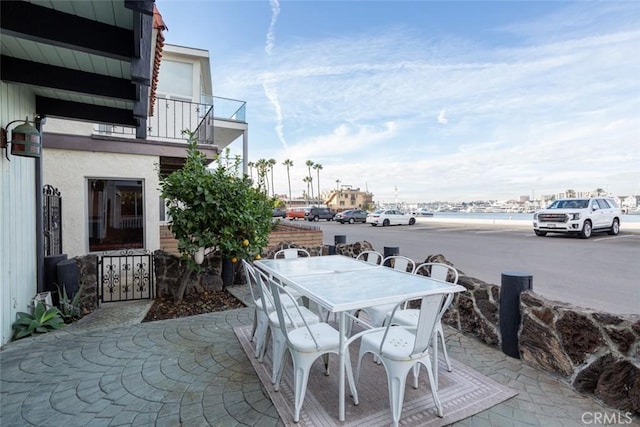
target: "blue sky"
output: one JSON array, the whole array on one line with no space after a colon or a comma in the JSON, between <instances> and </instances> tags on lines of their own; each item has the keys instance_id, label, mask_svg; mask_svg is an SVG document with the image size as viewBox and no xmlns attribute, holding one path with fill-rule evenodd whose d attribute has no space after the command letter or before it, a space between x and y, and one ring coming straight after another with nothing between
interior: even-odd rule
<instances>
[{"instance_id":1,"label":"blue sky","mask_svg":"<svg viewBox=\"0 0 640 427\"><path fill-rule=\"evenodd\" d=\"M157 5L169 29L165 34L167 43L204 49L210 52L214 95L246 101L251 160L275 158L275 192L287 193L285 159L292 159L291 179L294 196L307 188L302 180L307 174L306 159L321 164L320 190L336 188L336 182L371 191L376 201L391 202L397 198L409 202L444 200L515 199L522 195L552 194L569 189L587 191L602 187L616 195L640 194L640 1L495 1L219 1L157 0ZM234 151L241 153L240 143L233 143Z\"/></svg>"}]
</instances>

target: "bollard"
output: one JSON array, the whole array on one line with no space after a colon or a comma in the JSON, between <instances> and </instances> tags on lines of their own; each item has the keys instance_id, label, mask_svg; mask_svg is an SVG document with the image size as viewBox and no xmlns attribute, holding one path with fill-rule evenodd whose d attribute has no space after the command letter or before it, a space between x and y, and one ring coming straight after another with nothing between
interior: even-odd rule
<instances>
[{"instance_id":1,"label":"bollard","mask_svg":"<svg viewBox=\"0 0 640 427\"><path fill-rule=\"evenodd\" d=\"M334 238L334 243L335 245L340 244L346 244L346 235L335 235Z\"/></svg>"},{"instance_id":2,"label":"bollard","mask_svg":"<svg viewBox=\"0 0 640 427\"><path fill-rule=\"evenodd\" d=\"M71 300L78 291L79 289L79 273L76 261L72 259L70 260L66 260L60 261L56 266L56 270L58 283L61 293L63 288L66 292L67 297ZM62 295L58 296L62 298Z\"/></svg>"},{"instance_id":3,"label":"bollard","mask_svg":"<svg viewBox=\"0 0 640 427\"><path fill-rule=\"evenodd\" d=\"M383 249L383 258L385 258L391 256L399 255L399 247L386 247L386 245ZM386 267L390 266L387 264L385 264Z\"/></svg>"},{"instance_id":4,"label":"bollard","mask_svg":"<svg viewBox=\"0 0 640 427\"><path fill-rule=\"evenodd\" d=\"M518 272L504 272L502 276L500 291L499 323L501 336L501 347L504 354L514 358L520 358L518 346L518 331L521 323L520 302L520 295L523 291L532 289L532 276L526 273Z\"/></svg>"},{"instance_id":5,"label":"bollard","mask_svg":"<svg viewBox=\"0 0 640 427\"><path fill-rule=\"evenodd\" d=\"M59 283L57 272L57 264L62 261L67 260L67 254L60 254L58 255L50 255L44 257L43 284L43 289L37 290L40 292L51 292L53 305L58 307L59 303L59 297L56 285Z\"/></svg>"}]
</instances>

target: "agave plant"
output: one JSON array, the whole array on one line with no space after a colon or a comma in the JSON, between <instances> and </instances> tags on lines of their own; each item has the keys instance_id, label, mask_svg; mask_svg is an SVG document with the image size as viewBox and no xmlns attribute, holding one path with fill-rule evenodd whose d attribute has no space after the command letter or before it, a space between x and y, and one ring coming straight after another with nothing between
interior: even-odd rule
<instances>
[{"instance_id":1,"label":"agave plant","mask_svg":"<svg viewBox=\"0 0 640 427\"><path fill-rule=\"evenodd\" d=\"M65 324L71 323L76 320L78 320L81 316L79 301L81 293L82 287L82 283L78 291L77 291L72 299L70 299L66 291L65 285L61 287L56 285L60 297L59 306L59 312Z\"/></svg>"},{"instance_id":2,"label":"agave plant","mask_svg":"<svg viewBox=\"0 0 640 427\"><path fill-rule=\"evenodd\" d=\"M34 309L33 314L22 312L17 313L18 320L11 326L14 331L13 339L17 340L28 336L42 334L53 330L57 330L64 326L64 322L58 309L54 307L47 309L43 303L38 302Z\"/></svg>"}]
</instances>

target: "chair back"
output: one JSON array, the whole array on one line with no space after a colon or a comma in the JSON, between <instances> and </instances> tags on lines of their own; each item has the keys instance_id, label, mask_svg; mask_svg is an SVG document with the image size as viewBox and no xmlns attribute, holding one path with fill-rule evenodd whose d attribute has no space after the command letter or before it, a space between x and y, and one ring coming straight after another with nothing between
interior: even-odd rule
<instances>
[{"instance_id":1,"label":"chair back","mask_svg":"<svg viewBox=\"0 0 640 427\"><path fill-rule=\"evenodd\" d=\"M289 328L286 326L297 324L301 320L304 326L307 330L308 335L311 337L317 350L319 350L319 345L304 316L294 296L290 294L286 288L280 284L265 276L266 281L270 288L270 295L274 303L281 331L286 338L288 345L293 346L287 332ZM299 318L297 323L294 319L295 313Z\"/></svg>"},{"instance_id":2,"label":"chair back","mask_svg":"<svg viewBox=\"0 0 640 427\"><path fill-rule=\"evenodd\" d=\"M254 268L249 262L242 258L242 263L246 282L251 294L252 302L257 306L257 301L260 297L259 290L257 286L257 283Z\"/></svg>"},{"instance_id":3,"label":"chair back","mask_svg":"<svg viewBox=\"0 0 640 427\"><path fill-rule=\"evenodd\" d=\"M416 327L414 347L411 356L425 353L430 347L436 325L438 325L445 311L447 310L453 299L454 292L443 290L437 293L424 296L420 298L420 311ZM387 324L385 332L381 344L380 351L382 351L388 330L392 327L403 327L401 326L394 326L393 317L399 309L412 299L408 299L396 305ZM432 356L437 358L437 355Z\"/></svg>"},{"instance_id":4,"label":"chair back","mask_svg":"<svg viewBox=\"0 0 640 427\"><path fill-rule=\"evenodd\" d=\"M243 265L247 281L253 301L256 306L260 306L265 315L269 317L270 311L274 308L273 300L270 295L265 295L265 288L264 284L263 273L253 267L250 263L243 259ZM261 302L261 304L257 303L258 298Z\"/></svg>"},{"instance_id":5,"label":"chair back","mask_svg":"<svg viewBox=\"0 0 640 427\"><path fill-rule=\"evenodd\" d=\"M362 260L372 264L379 265L382 263L383 258L382 254L376 251L364 251L359 254L356 258L358 260Z\"/></svg>"},{"instance_id":6,"label":"chair back","mask_svg":"<svg viewBox=\"0 0 640 427\"><path fill-rule=\"evenodd\" d=\"M382 265L391 267L397 270L405 272L413 273L415 270L415 262L409 258L404 256L396 255L392 255L394 256L389 256L383 259Z\"/></svg>"},{"instance_id":7,"label":"chair back","mask_svg":"<svg viewBox=\"0 0 640 427\"><path fill-rule=\"evenodd\" d=\"M447 264L441 263L424 263L417 266L415 270L415 274L425 275L437 280L448 282L455 284L457 284L459 276L458 270L453 267Z\"/></svg>"},{"instance_id":8,"label":"chair back","mask_svg":"<svg viewBox=\"0 0 640 427\"><path fill-rule=\"evenodd\" d=\"M302 248L285 248L287 249L282 249L278 251L274 254L273 259L283 258L286 259L294 259L300 257L310 257L310 253L306 250Z\"/></svg>"}]
</instances>

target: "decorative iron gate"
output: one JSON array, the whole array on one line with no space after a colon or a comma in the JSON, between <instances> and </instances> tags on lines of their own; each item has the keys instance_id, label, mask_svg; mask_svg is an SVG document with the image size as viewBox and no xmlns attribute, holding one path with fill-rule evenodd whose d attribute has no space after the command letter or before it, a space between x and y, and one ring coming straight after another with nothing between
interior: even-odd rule
<instances>
[{"instance_id":1,"label":"decorative iron gate","mask_svg":"<svg viewBox=\"0 0 640 427\"><path fill-rule=\"evenodd\" d=\"M61 200L61 196L58 189L50 185L43 186L43 219L44 241L44 256L58 255L62 253Z\"/></svg>"},{"instance_id":2,"label":"decorative iron gate","mask_svg":"<svg viewBox=\"0 0 640 427\"><path fill-rule=\"evenodd\" d=\"M124 250L113 252L105 252L98 258L98 302L105 302L124 301L131 300L150 299L154 298L154 254L144 250Z\"/></svg>"}]
</instances>

